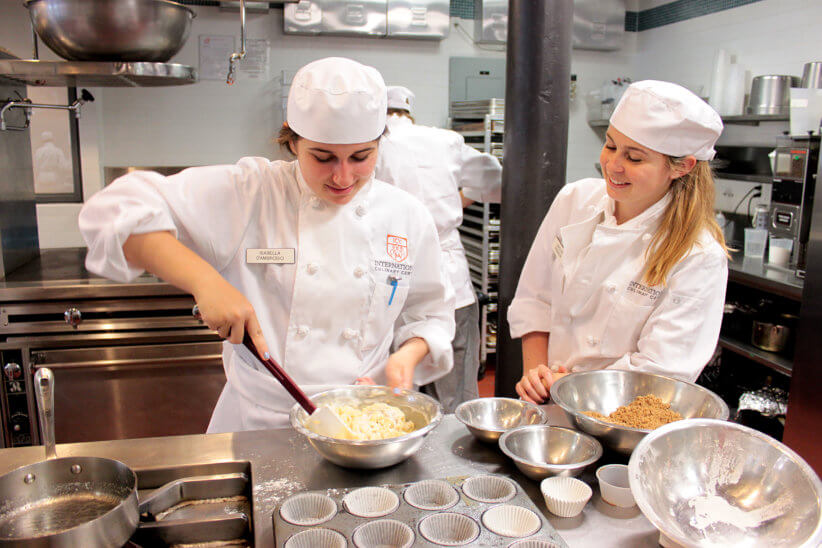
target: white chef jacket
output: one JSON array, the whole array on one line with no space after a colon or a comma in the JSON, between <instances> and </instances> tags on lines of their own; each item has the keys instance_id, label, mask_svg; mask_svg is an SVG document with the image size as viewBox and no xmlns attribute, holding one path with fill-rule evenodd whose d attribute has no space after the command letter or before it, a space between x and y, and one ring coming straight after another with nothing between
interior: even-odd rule
<instances>
[{"instance_id":1,"label":"white chef jacket","mask_svg":"<svg viewBox=\"0 0 822 548\"><path fill-rule=\"evenodd\" d=\"M80 212L80 229L89 246L86 264L90 271L121 281L131 280L142 272L128 264L121 249L129 235L167 230L209 263L253 304L271 355L309 396L338 385L349 384L358 377L370 376L379 384L386 384L385 366L390 351L414 336L425 339L431 352L416 368L414 382L423 385L448 373L452 366L451 340L454 334L453 297L447 298L435 226L424 206L408 194L373 178L344 206L331 205L318 198L305 183L297 162L268 161L262 158L244 158L235 165L190 168L168 178L152 172L135 172L122 177L90 199ZM212 417L208 432L247 430L286 426L293 399L244 346L224 343L223 353L227 382ZM255 264L256 250L268 250L281 258Z\"/></svg>"},{"instance_id":2,"label":"white chef jacket","mask_svg":"<svg viewBox=\"0 0 822 548\"><path fill-rule=\"evenodd\" d=\"M705 230L692 250L669 273L666 286L647 287L641 280L647 247L670 200L668 195L630 221L617 225L613 215L614 202L607 194L604 180L591 178L567 185L558 195L541 225L524 266L515 295L507 314L512 337L517 338L531 332L550 332L546 365L560 364L573 372L608 368L652 372L694 381L714 352L721 324L727 276L727 259L720 244Z\"/></svg>"},{"instance_id":3,"label":"white chef jacket","mask_svg":"<svg viewBox=\"0 0 822 548\"><path fill-rule=\"evenodd\" d=\"M388 134L384 138L374 176L399 187L419 198L432 214L439 235L445 268L456 295L456 307L461 308L472 304L476 299L465 254L458 230L463 221L463 208L459 193L461 189L465 196L475 201L499 203L501 190L501 165L496 158L465 144L463 137L454 131L415 124L405 116L392 115L387 118Z\"/></svg>"}]
</instances>

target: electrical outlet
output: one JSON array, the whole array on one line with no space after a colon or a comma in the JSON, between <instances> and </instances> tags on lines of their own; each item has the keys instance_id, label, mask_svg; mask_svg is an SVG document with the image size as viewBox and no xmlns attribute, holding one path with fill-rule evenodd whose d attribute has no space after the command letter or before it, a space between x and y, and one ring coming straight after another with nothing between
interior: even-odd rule
<instances>
[{"instance_id":1,"label":"electrical outlet","mask_svg":"<svg viewBox=\"0 0 822 548\"><path fill-rule=\"evenodd\" d=\"M756 194L755 187L761 187L761 196L751 199L751 204L750 208L752 212L757 204L764 204L770 207L771 193L771 184L718 178L715 181L715 209L728 213L733 213L735 208L739 207L735 212L743 215L747 214L748 204L748 200L752 194Z\"/></svg>"}]
</instances>

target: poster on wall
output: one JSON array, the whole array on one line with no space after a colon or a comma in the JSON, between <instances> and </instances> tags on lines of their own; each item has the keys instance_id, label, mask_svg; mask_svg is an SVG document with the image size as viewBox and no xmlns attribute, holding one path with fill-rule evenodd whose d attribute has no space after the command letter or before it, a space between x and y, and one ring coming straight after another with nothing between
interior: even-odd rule
<instances>
[{"instance_id":1,"label":"poster on wall","mask_svg":"<svg viewBox=\"0 0 822 548\"><path fill-rule=\"evenodd\" d=\"M41 203L82 202L81 176L79 167L78 124L74 114L65 110L51 109L32 109L30 132L34 186L36 201ZM33 103L39 104L62 105L70 104L76 97L76 90L72 88L40 87L28 87L28 94Z\"/></svg>"},{"instance_id":2,"label":"poster on wall","mask_svg":"<svg viewBox=\"0 0 822 548\"><path fill-rule=\"evenodd\" d=\"M226 35L199 35L199 80L221 80L225 81L229 68L229 60L231 56L235 51L234 47L235 37Z\"/></svg>"},{"instance_id":3,"label":"poster on wall","mask_svg":"<svg viewBox=\"0 0 822 548\"><path fill-rule=\"evenodd\" d=\"M240 64L240 73L244 79L248 79L269 80L269 41L265 39L246 39L246 56L242 60Z\"/></svg>"}]
</instances>

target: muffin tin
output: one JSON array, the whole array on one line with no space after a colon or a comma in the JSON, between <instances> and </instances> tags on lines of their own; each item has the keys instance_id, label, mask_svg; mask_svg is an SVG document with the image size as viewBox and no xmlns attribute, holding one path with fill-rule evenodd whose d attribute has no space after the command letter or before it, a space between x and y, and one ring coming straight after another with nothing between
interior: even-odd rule
<instances>
[{"instance_id":1,"label":"muffin tin","mask_svg":"<svg viewBox=\"0 0 822 548\"><path fill-rule=\"evenodd\" d=\"M373 487L332 489L302 492L285 499L275 510L272 517L277 548L370 548L375 546L424 547L457 546L489 546L511 548L567 548L566 544L517 483L507 477L495 475L455 477Z\"/></svg>"}]
</instances>

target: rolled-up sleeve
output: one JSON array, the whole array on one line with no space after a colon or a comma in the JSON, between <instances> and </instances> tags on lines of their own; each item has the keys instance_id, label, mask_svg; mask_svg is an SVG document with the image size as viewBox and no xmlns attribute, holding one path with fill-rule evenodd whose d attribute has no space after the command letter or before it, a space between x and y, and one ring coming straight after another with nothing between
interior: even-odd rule
<instances>
[{"instance_id":1,"label":"rolled-up sleeve","mask_svg":"<svg viewBox=\"0 0 822 548\"><path fill-rule=\"evenodd\" d=\"M79 227L88 247L86 266L91 272L123 282L131 281L144 271L127 263L123 251L124 242L133 234L167 231L219 270L230 260L240 243L242 235L256 205L253 194L259 188L260 174L266 160L248 158L235 165L191 168L174 175L166 177L154 172L134 172L121 177L89 199L80 212Z\"/></svg>"},{"instance_id":2,"label":"rolled-up sleeve","mask_svg":"<svg viewBox=\"0 0 822 548\"><path fill-rule=\"evenodd\" d=\"M414 271L411 278L409 293L402 311L395 324L394 347L397 348L410 339L416 337L424 338L429 348L429 354L416 366L414 382L419 385L427 384L447 374L453 368L453 357L451 344L455 331L454 311L455 307L454 292L450 288L441 265L441 256L438 237L433 221L427 211L420 207L420 214L425 220L418 245Z\"/></svg>"},{"instance_id":3,"label":"rolled-up sleeve","mask_svg":"<svg viewBox=\"0 0 822 548\"><path fill-rule=\"evenodd\" d=\"M696 379L713 354L718 340L722 319L728 271L726 257L716 242L703 252L690 255L681 261L669 278L667 290L641 330L637 345L637 351L626 354L607 368L658 373L692 382Z\"/></svg>"},{"instance_id":4,"label":"rolled-up sleeve","mask_svg":"<svg viewBox=\"0 0 822 548\"><path fill-rule=\"evenodd\" d=\"M501 177L502 167L496 157L479 151L465 143L460 135L457 145L458 149L457 155L460 159L460 165L458 186L466 197L474 201L488 203L499 203L501 198Z\"/></svg>"}]
</instances>

